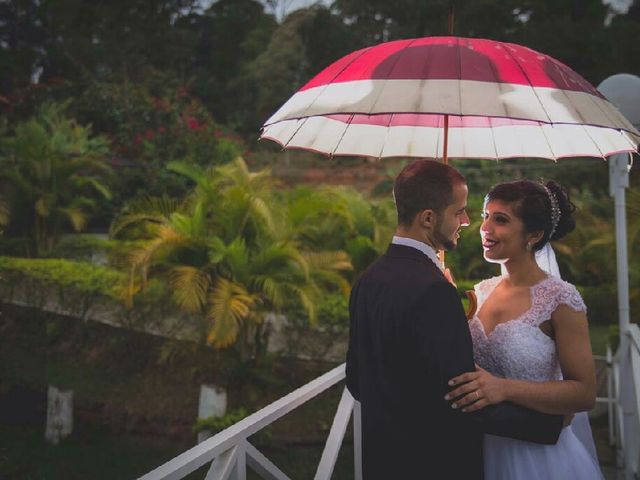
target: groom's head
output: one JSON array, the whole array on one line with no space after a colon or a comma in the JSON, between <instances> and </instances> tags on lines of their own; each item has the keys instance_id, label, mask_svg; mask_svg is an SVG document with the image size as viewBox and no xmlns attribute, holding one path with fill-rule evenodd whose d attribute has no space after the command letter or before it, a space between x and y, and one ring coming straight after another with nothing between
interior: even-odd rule
<instances>
[{"instance_id":1,"label":"groom's head","mask_svg":"<svg viewBox=\"0 0 640 480\"><path fill-rule=\"evenodd\" d=\"M394 197L398 218L398 234L427 243L437 249L450 250L456 247L460 228L469 224L466 208L468 190L463 176L454 168L435 161L421 159L406 166L397 177L394 183Z\"/></svg>"}]
</instances>

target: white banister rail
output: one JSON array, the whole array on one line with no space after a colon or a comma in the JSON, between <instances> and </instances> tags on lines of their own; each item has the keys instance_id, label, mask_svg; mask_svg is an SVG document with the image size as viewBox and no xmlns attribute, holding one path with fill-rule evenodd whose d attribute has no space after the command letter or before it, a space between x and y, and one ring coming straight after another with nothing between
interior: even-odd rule
<instances>
[{"instance_id":1,"label":"white banister rail","mask_svg":"<svg viewBox=\"0 0 640 480\"><path fill-rule=\"evenodd\" d=\"M176 457L143 476L139 480L179 480L211 461L211 465L204 480L245 480L247 465L264 479L272 480L290 480L286 475L247 440L250 436L341 381L345 378L345 365L342 364L294 391ZM348 424L353 411L354 431L354 471L356 480L361 480L360 413L359 405L345 387L315 477L319 480L327 480L331 478L335 464Z\"/></svg>"},{"instance_id":2,"label":"white banister rail","mask_svg":"<svg viewBox=\"0 0 640 480\"><path fill-rule=\"evenodd\" d=\"M612 358L609 350L608 357L612 359L612 375L610 380L615 401L611 403L610 418L610 439L613 432L618 453L618 466L624 469L624 480L636 480L640 478L640 329L637 324L631 323L626 332L617 353ZM611 421L615 422L615 428L611 429Z\"/></svg>"}]
</instances>

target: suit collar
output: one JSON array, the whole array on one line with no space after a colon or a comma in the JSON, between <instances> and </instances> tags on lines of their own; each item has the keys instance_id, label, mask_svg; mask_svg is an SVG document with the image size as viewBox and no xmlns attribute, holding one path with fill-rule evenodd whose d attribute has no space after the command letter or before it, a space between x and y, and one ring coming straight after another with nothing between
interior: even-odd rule
<instances>
[{"instance_id":1,"label":"suit collar","mask_svg":"<svg viewBox=\"0 0 640 480\"><path fill-rule=\"evenodd\" d=\"M423 242L418 241L410 238L398 236L394 236L392 240L392 245L405 246L414 249L429 258L434 265L438 267L442 271L443 269L442 264L438 258L435 249L429 245Z\"/></svg>"},{"instance_id":2,"label":"suit collar","mask_svg":"<svg viewBox=\"0 0 640 480\"><path fill-rule=\"evenodd\" d=\"M395 244L391 243L388 248L385 255L389 257L396 258L405 258L415 260L425 264L432 267L435 267L438 272L441 272L440 268L429 257L419 250L410 246L400 245Z\"/></svg>"}]
</instances>

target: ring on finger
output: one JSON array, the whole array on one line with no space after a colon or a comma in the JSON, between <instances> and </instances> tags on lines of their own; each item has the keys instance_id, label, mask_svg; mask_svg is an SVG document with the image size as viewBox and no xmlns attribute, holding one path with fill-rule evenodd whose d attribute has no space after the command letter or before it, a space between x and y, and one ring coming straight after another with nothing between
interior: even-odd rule
<instances>
[{"instance_id":1,"label":"ring on finger","mask_svg":"<svg viewBox=\"0 0 640 480\"><path fill-rule=\"evenodd\" d=\"M480 396L478 390L477 390L474 392L476 396L476 400L479 400L480 398Z\"/></svg>"}]
</instances>

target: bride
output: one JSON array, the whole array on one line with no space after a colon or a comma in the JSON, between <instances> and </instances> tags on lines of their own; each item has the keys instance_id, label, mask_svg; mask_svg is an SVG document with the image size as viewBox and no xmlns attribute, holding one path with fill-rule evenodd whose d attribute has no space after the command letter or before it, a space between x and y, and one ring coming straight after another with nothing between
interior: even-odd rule
<instances>
[{"instance_id":1,"label":"bride","mask_svg":"<svg viewBox=\"0 0 640 480\"><path fill-rule=\"evenodd\" d=\"M480 233L486 261L502 264L502 275L482 281L475 287L479 309L469 324L473 341L477 371L458 376L449 382L453 389L445 398L453 401L451 406L468 413L506 400L547 414L571 415L590 410L594 405L596 392L595 371L590 344L585 304L574 286L560 279L550 240L559 240L576 227L572 214L575 209L563 188L552 180L544 184L527 180L498 184L486 196ZM556 445L542 445L485 434L484 445L485 478L495 480L579 479L586 480L603 478L598 465L586 413L580 413L562 432Z\"/></svg>"}]
</instances>

